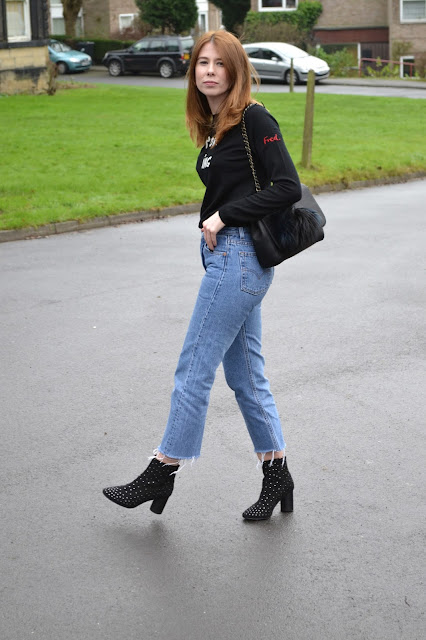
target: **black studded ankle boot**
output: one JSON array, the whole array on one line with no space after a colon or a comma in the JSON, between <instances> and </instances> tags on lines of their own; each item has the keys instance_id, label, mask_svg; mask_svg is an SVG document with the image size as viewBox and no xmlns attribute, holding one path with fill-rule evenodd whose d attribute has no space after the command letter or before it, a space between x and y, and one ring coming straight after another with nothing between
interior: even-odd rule
<instances>
[{"instance_id":1,"label":"black studded ankle boot","mask_svg":"<svg viewBox=\"0 0 426 640\"><path fill-rule=\"evenodd\" d=\"M245 520L264 520L270 518L276 505L281 501L281 512L289 512L293 511L293 495L294 483L287 467L286 459L275 459L271 465L271 461L265 461L262 466L264 477L262 484L262 490L258 501L246 510L242 515Z\"/></svg>"},{"instance_id":2,"label":"black studded ankle boot","mask_svg":"<svg viewBox=\"0 0 426 640\"><path fill-rule=\"evenodd\" d=\"M174 472L178 471L179 465L171 465L162 463L158 459L153 458L145 471L132 482L126 485L110 487L103 490L103 494L110 500L123 507L128 508L134 508L147 501L153 500L150 510L157 514L161 514L166 504L168 499L173 492L175 476Z\"/></svg>"}]
</instances>

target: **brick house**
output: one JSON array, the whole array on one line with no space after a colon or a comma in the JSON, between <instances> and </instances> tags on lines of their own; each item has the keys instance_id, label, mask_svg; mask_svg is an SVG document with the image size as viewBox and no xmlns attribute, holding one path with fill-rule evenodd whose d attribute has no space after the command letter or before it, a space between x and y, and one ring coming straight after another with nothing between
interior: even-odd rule
<instances>
[{"instance_id":1,"label":"brick house","mask_svg":"<svg viewBox=\"0 0 426 640\"><path fill-rule=\"evenodd\" d=\"M132 25L133 21L139 16L139 9L134 0L83 0L83 8L79 15L76 27L76 35L92 38L108 38L116 35ZM221 24L221 12L212 3L205 0L197 0L198 11L199 15L197 29L201 33L211 29L218 29ZM60 35L65 33L63 18L62 5L60 0L50 0L51 12L51 34Z\"/></svg>"},{"instance_id":2,"label":"brick house","mask_svg":"<svg viewBox=\"0 0 426 640\"><path fill-rule=\"evenodd\" d=\"M387 0L377 0L373 2L366 0L359 0L352 2L345 0L322 0L323 12L320 17L315 30L315 40L322 45L356 45L358 59L362 57L389 59L389 34Z\"/></svg>"},{"instance_id":3,"label":"brick house","mask_svg":"<svg viewBox=\"0 0 426 640\"><path fill-rule=\"evenodd\" d=\"M48 76L47 72L48 54L47 44L48 32L48 9L47 0L0 0L0 93L10 94L26 92L37 93L42 93L46 91L48 86Z\"/></svg>"},{"instance_id":4,"label":"brick house","mask_svg":"<svg viewBox=\"0 0 426 640\"><path fill-rule=\"evenodd\" d=\"M358 58L365 57L388 59L390 58L395 41L402 41L411 44L410 54L413 58L426 53L426 0L354 0L322 0L323 10L314 33L317 43L324 45L356 45ZM256 11L294 11L302 0L251 0L251 10Z\"/></svg>"},{"instance_id":5,"label":"brick house","mask_svg":"<svg viewBox=\"0 0 426 640\"><path fill-rule=\"evenodd\" d=\"M205 33L206 31L219 29L221 26L221 11L215 6L210 2L206 0L197 0L198 14L198 27L200 33Z\"/></svg>"},{"instance_id":6,"label":"brick house","mask_svg":"<svg viewBox=\"0 0 426 640\"><path fill-rule=\"evenodd\" d=\"M134 19L139 16L139 10L134 0L83 0L83 9L84 31L85 36L96 38L108 38L119 33L132 25Z\"/></svg>"},{"instance_id":7,"label":"brick house","mask_svg":"<svg viewBox=\"0 0 426 640\"><path fill-rule=\"evenodd\" d=\"M396 41L403 41L411 43L413 57L422 54L426 54L426 0L388 0L389 32L389 39L392 51L392 44Z\"/></svg>"}]
</instances>

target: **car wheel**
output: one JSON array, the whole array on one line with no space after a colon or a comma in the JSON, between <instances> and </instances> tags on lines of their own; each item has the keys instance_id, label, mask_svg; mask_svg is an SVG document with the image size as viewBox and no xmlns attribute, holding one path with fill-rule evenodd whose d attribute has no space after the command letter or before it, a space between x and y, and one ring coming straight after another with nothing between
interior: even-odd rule
<instances>
[{"instance_id":1,"label":"car wheel","mask_svg":"<svg viewBox=\"0 0 426 640\"><path fill-rule=\"evenodd\" d=\"M114 77L115 77L119 76L123 74L123 70L121 62L118 60L113 60L109 62L108 67L109 74Z\"/></svg>"},{"instance_id":2,"label":"car wheel","mask_svg":"<svg viewBox=\"0 0 426 640\"><path fill-rule=\"evenodd\" d=\"M174 74L174 69L171 63L166 61L165 61L160 64L159 68L159 72L162 78L171 78Z\"/></svg>"},{"instance_id":3,"label":"car wheel","mask_svg":"<svg viewBox=\"0 0 426 640\"><path fill-rule=\"evenodd\" d=\"M56 67L57 65L58 74L62 75L67 73L68 71L68 67L66 63L62 61L58 62L57 61Z\"/></svg>"},{"instance_id":4,"label":"car wheel","mask_svg":"<svg viewBox=\"0 0 426 640\"><path fill-rule=\"evenodd\" d=\"M290 83L290 78L291 70L287 70L284 75L284 83L289 85ZM294 70L293 69L294 80L294 84L299 84L300 80L298 75L296 71Z\"/></svg>"}]
</instances>

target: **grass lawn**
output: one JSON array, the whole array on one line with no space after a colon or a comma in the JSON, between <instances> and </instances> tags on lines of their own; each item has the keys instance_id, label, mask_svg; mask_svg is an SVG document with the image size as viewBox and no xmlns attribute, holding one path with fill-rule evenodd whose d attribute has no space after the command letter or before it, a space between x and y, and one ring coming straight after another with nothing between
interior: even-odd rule
<instances>
[{"instance_id":1,"label":"grass lawn","mask_svg":"<svg viewBox=\"0 0 426 640\"><path fill-rule=\"evenodd\" d=\"M194 169L197 152L189 138L184 125L184 90L136 87L99 87L57 91L55 96L0 96L0 143L2 163L0 189L0 229L18 228L74 219L82 220L97 216L155 208L201 201L204 189ZM424 100L354 96L316 95L313 154L314 169L306 171L300 167L304 114L305 95L285 94L258 94L260 98L279 121L285 140L304 182L309 186L398 175L426 169L426 146L424 142L426 112Z\"/></svg>"}]
</instances>

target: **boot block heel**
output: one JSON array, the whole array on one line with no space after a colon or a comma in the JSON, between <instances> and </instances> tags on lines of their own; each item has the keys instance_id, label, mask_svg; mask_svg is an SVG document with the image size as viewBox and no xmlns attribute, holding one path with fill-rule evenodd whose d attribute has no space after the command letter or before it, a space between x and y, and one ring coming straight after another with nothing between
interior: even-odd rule
<instances>
[{"instance_id":1,"label":"boot block heel","mask_svg":"<svg viewBox=\"0 0 426 640\"><path fill-rule=\"evenodd\" d=\"M284 495L281 500L281 512L293 512L293 491L290 491L290 492Z\"/></svg>"},{"instance_id":2,"label":"boot block heel","mask_svg":"<svg viewBox=\"0 0 426 640\"><path fill-rule=\"evenodd\" d=\"M108 499L125 508L134 508L146 502L153 500L151 510L160 514L163 510L168 498L173 493L175 474L179 468L179 465L168 465L164 464L156 458L153 458L144 472L137 477L134 481L129 484L105 488L103 492Z\"/></svg>"},{"instance_id":3,"label":"boot block heel","mask_svg":"<svg viewBox=\"0 0 426 640\"><path fill-rule=\"evenodd\" d=\"M169 496L162 498L157 498L153 500L150 509L153 512L157 514L161 514L162 513L167 502L169 498Z\"/></svg>"}]
</instances>

